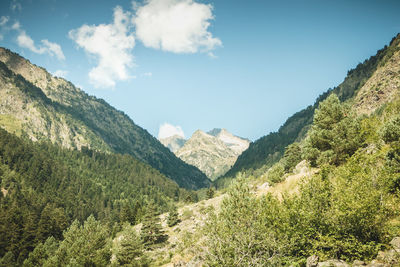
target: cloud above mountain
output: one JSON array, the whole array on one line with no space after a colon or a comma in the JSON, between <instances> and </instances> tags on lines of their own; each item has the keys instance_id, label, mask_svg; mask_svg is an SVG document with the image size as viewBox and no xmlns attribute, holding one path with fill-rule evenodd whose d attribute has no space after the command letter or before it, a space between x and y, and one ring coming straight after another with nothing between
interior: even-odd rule
<instances>
[{"instance_id":1,"label":"cloud above mountain","mask_svg":"<svg viewBox=\"0 0 400 267\"><path fill-rule=\"evenodd\" d=\"M14 20L14 23L10 23L11 21L9 16L0 16L0 41L4 38L3 34L10 32L16 32L17 34L16 38L16 42L19 47L27 49L37 54L47 54L53 57L55 57L59 60L65 60L65 56L60 45L56 43L50 41L46 39L41 40L41 44L37 45L34 40L30 37L22 27L18 20Z\"/></svg>"},{"instance_id":2,"label":"cloud above mountain","mask_svg":"<svg viewBox=\"0 0 400 267\"><path fill-rule=\"evenodd\" d=\"M177 53L192 53L209 51L217 47L222 45L221 40L214 37L208 30L210 25L210 21L214 19L212 12L212 5L199 3L192 0L149 0L142 6L136 7L136 14L133 19L136 29L136 36L147 47Z\"/></svg>"},{"instance_id":3,"label":"cloud above mountain","mask_svg":"<svg viewBox=\"0 0 400 267\"><path fill-rule=\"evenodd\" d=\"M172 136L177 135L183 138L185 138L185 136L181 126L175 126L171 124L167 123L164 123L160 125L158 136L158 139L162 139L167 138Z\"/></svg>"},{"instance_id":4,"label":"cloud above mountain","mask_svg":"<svg viewBox=\"0 0 400 267\"><path fill-rule=\"evenodd\" d=\"M97 66L91 69L89 73L90 82L96 87L114 87L117 80L126 80L130 78L128 69L133 66L133 59L132 50L135 45L135 38L131 28L131 13L122 11L124 10L118 6L114 9L113 22L109 24L91 25L84 25L77 29L69 31L69 37L75 41L77 45L90 55L95 56L97 60Z\"/></svg>"},{"instance_id":5,"label":"cloud above mountain","mask_svg":"<svg viewBox=\"0 0 400 267\"><path fill-rule=\"evenodd\" d=\"M51 42L46 39L41 40L41 45L35 45L35 43L33 39L22 29L18 21L12 25L11 29L12 29L18 32L17 41L17 43L20 47L28 49L33 52L39 54L43 54L47 53L51 56L55 56L57 59L61 60L65 60L65 57L61 47L58 43Z\"/></svg>"},{"instance_id":6,"label":"cloud above mountain","mask_svg":"<svg viewBox=\"0 0 400 267\"><path fill-rule=\"evenodd\" d=\"M142 4L133 3L133 12L125 12L119 5L114 9L113 22L109 24L89 25L85 24L80 27L69 32L69 37L88 54L96 58L98 64L89 71L89 80L97 88L115 87L117 81L121 81L136 77L129 74L129 70L134 64L133 52L135 45L135 39L139 40L147 47L175 53L189 53L206 52L211 55L210 51L222 45L221 39L214 38L209 30L210 21L214 19L212 5L208 4L198 3L192 0L147 0ZM143 75L150 78L150 75Z\"/></svg>"}]
</instances>

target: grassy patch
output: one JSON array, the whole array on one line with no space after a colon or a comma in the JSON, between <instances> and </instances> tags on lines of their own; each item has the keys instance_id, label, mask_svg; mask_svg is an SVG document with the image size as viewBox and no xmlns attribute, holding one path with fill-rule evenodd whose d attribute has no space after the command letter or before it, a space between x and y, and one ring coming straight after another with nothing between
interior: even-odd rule
<instances>
[{"instance_id":1,"label":"grassy patch","mask_svg":"<svg viewBox=\"0 0 400 267\"><path fill-rule=\"evenodd\" d=\"M0 114L0 126L9 132L18 135L16 136L21 136L22 132L22 125L21 121L11 115L8 115Z\"/></svg>"}]
</instances>

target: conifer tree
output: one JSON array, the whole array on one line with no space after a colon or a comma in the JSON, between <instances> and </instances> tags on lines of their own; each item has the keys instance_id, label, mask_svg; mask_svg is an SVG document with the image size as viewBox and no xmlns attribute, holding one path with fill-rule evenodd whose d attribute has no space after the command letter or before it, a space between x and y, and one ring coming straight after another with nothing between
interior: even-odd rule
<instances>
[{"instance_id":1,"label":"conifer tree","mask_svg":"<svg viewBox=\"0 0 400 267\"><path fill-rule=\"evenodd\" d=\"M146 248L149 248L154 245L157 244L161 243L165 241L167 237L164 233L160 222L159 214L155 205L153 202L150 202L147 208L147 212L145 214L142 222L141 237L143 243Z\"/></svg>"},{"instance_id":2,"label":"conifer tree","mask_svg":"<svg viewBox=\"0 0 400 267\"><path fill-rule=\"evenodd\" d=\"M214 195L215 191L214 191L213 187L210 186L208 190L207 191L207 199L210 199L214 197Z\"/></svg>"},{"instance_id":3,"label":"conifer tree","mask_svg":"<svg viewBox=\"0 0 400 267\"><path fill-rule=\"evenodd\" d=\"M143 257L143 245L140 238L130 224L125 224L123 232L122 231L120 242L117 250L115 254L117 260L120 265L135 266L142 266L146 263Z\"/></svg>"},{"instance_id":4,"label":"conifer tree","mask_svg":"<svg viewBox=\"0 0 400 267\"><path fill-rule=\"evenodd\" d=\"M167 221L167 225L170 227L174 226L180 222L179 215L177 208L174 204L171 208L171 210L169 212Z\"/></svg>"}]
</instances>

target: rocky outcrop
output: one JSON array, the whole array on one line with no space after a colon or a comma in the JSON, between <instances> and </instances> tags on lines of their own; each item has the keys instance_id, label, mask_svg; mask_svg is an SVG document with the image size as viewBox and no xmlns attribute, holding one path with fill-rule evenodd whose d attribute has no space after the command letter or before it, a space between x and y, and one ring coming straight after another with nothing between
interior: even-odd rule
<instances>
[{"instance_id":1,"label":"rocky outcrop","mask_svg":"<svg viewBox=\"0 0 400 267\"><path fill-rule=\"evenodd\" d=\"M187 163L195 166L205 173L211 180L214 180L228 171L235 162L238 156L248 147L250 142L248 140L235 136L224 129L214 129L208 133L198 130L191 137L175 154L180 158Z\"/></svg>"},{"instance_id":2,"label":"rocky outcrop","mask_svg":"<svg viewBox=\"0 0 400 267\"><path fill-rule=\"evenodd\" d=\"M400 38L396 38L393 42L390 48L392 51L393 55L381 64L372 76L362 87L359 91L355 99L355 105L356 111L360 114L371 114L378 108L394 99L399 94L400 88Z\"/></svg>"}]
</instances>

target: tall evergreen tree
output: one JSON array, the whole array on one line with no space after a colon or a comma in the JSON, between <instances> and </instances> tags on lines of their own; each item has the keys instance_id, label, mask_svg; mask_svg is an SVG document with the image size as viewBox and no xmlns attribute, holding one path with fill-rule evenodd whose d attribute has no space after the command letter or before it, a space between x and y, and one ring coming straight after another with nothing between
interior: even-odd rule
<instances>
[{"instance_id":1,"label":"tall evergreen tree","mask_svg":"<svg viewBox=\"0 0 400 267\"><path fill-rule=\"evenodd\" d=\"M145 266L145 260L143 256L143 252L144 248L142 242L136 232L130 224L125 224L124 229L120 237L120 242L117 250L115 253L118 264L125 266Z\"/></svg>"},{"instance_id":2,"label":"tall evergreen tree","mask_svg":"<svg viewBox=\"0 0 400 267\"><path fill-rule=\"evenodd\" d=\"M176 205L173 205L170 210L168 216L167 221L167 225L170 227L174 226L180 222L179 215Z\"/></svg>"},{"instance_id":3,"label":"tall evergreen tree","mask_svg":"<svg viewBox=\"0 0 400 267\"><path fill-rule=\"evenodd\" d=\"M146 248L150 248L154 245L164 242L167 238L162 229L159 214L157 208L153 202L150 202L148 206L142 222L141 237L143 243Z\"/></svg>"}]
</instances>

